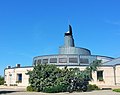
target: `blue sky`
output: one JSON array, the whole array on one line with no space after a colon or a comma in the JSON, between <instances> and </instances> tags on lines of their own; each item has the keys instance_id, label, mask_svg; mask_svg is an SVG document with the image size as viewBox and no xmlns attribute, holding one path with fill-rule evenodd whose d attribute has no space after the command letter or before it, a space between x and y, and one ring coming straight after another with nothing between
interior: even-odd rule
<instances>
[{"instance_id":1,"label":"blue sky","mask_svg":"<svg viewBox=\"0 0 120 95\"><path fill-rule=\"evenodd\" d=\"M76 47L77 46L82 47L90 49L93 55L101 55L113 57L120 57L120 4L120 0L1 0L0 3L0 65L1 69L0 71L0 75L3 75L4 71L4 68L8 66L9 65L14 66L18 63L19 63L23 66L33 65L32 64L32 60L34 56L53 54L57 54L58 52L58 47L62 45L63 45L64 37L64 33L69 30L68 29L68 24L71 24L73 28L73 33Z\"/></svg>"}]
</instances>

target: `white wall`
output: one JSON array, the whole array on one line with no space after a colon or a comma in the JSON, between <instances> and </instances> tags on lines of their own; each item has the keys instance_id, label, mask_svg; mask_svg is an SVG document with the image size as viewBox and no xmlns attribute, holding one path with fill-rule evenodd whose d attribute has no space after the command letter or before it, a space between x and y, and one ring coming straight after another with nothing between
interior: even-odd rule
<instances>
[{"instance_id":1,"label":"white wall","mask_svg":"<svg viewBox=\"0 0 120 95\"><path fill-rule=\"evenodd\" d=\"M120 65L118 65L117 64L116 69L114 74L114 68L111 66L109 66L99 67L98 70L103 71L103 79L105 80L101 81L98 81L97 78L97 72L93 72L92 74L93 80L89 83L94 84L101 86L106 86L104 85L109 86L114 86L115 84L115 79L114 77L116 76L116 83L120 84L120 72L119 74L120 70ZM30 68L26 67L28 68L20 68L6 69L5 72L5 76L6 74L5 79L7 85L13 84L17 84L19 86L27 86L29 85L28 78L29 80L29 75L26 75L26 74L29 70L33 70L33 67L28 67ZM16 83L17 79L17 74L20 74L18 73L22 73L22 83ZM81 69L79 70L83 70L87 67L83 66L78 67ZM68 65L68 68L76 68L79 66L71 66L69 67ZM10 76L8 75L12 74L12 75L11 79ZM59 67L62 68L64 68L64 66ZM115 73L116 75L114 75Z\"/></svg>"},{"instance_id":2,"label":"white wall","mask_svg":"<svg viewBox=\"0 0 120 95\"><path fill-rule=\"evenodd\" d=\"M17 84L19 86L25 86L29 85L28 78L29 80L29 75L26 75L26 74L29 70L33 70L33 68L32 67L29 67L25 68L16 68L6 69L5 72L5 79L6 83L4 84L7 84L9 87L11 83L12 85ZM17 79L17 74L22 74L22 82L21 83L17 83L15 82L19 79ZM10 76L11 73L12 76Z\"/></svg>"}]
</instances>

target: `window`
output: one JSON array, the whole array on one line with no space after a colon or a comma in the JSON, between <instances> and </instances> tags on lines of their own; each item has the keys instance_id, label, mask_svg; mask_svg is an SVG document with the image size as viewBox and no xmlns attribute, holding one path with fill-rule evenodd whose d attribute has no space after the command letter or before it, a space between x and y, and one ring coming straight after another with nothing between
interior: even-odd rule
<instances>
[{"instance_id":1,"label":"window","mask_svg":"<svg viewBox=\"0 0 120 95\"><path fill-rule=\"evenodd\" d=\"M12 82L12 74L9 74L9 81L11 85Z\"/></svg>"},{"instance_id":2,"label":"window","mask_svg":"<svg viewBox=\"0 0 120 95\"><path fill-rule=\"evenodd\" d=\"M12 76L12 74L9 74L9 76Z\"/></svg>"},{"instance_id":3,"label":"window","mask_svg":"<svg viewBox=\"0 0 120 95\"><path fill-rule=\"evenodd\" d=\"M57 58L50 58L50 63L57 63Z\"/></svg>"},{"instance_id":4,"label":"window","mask_svg":"<svg viewBox=\"0 0 120 95\"><path fill-rule=\"evenodd\" d=\"M69 63L78 63L78 58L69 58Z\"/></svg>"},{"instance_id":5,"label":"window","mask_svg":"<svg viewBox=\"0 0 120 95\"><path fill-rule=\"evenodd\" d=\"M43 59L43 63L42 61L43 64L48 63L48 59Z\"/></svg>"},{"instance_id":6,"label":"window","mask_svg":"<svg viewBox=\"0 0 120 95\"><path fill-rule=\"evenodd\" d=\"M59 58L59 63L67 63L67 58Z\"/></svg>"},{"instance_id":7,"label":"window","mask_svg":"<svg viewBox=\"0 0 120 95\"><path fill-rule=\"evenodd\" d=\"M80 58L80 63L88 64L89 63L88 59L84 58Z\"/></svg>"},{"instance_id":8,"label":"window","mask_svg":"<svg viewBox=\"0 0 120 95\"><path fill-rule=\"evenodd\" d=\"M36 61L35 59L33 64L34 64L35 67L36 65Z\"/></svg>"},{"instance_id":9,"label":"window","mask_svg":"<svg viewBox=\"0 0 120 95\"><path fill-rule=\"evenodd\" d=\"M21 83L22 81L22 74L17 74L17 79L16 83Z\"/></svg>"},{"instance_id":10,"label":"window","mask_svg":"<svg viewBox=\"0 0 120 95\"><path fill-rule=\"evenodd\" d=\"M41 64L41 59L38 59L38 60L37 64Z\"/></svg>"},{"instance_id":11,"label":"window","mask_svg":"<svg viewBox=\"0 0 120 95\"><path fill-rule=\"evenodd\" d=\"M103 81L103 71L97 71L97 80L102 81Z\"/></svg>"}]
</instances>

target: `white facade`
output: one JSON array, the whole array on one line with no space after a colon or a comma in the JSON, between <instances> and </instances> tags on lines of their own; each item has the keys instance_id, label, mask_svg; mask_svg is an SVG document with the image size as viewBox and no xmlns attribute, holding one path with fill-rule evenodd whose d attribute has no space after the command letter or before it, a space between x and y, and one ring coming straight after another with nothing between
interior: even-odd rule
<instances>
[{"instance_id":1,"label":"white facade","mask_svg":"<svg viewBox=\"0 0 120 95\"><path fill-rule=\"evenodd\" d=\"M103 72L103 80L98 80L98 78L97 71L92 73L93 80L89 82L91 83L89 84L95 84L101 87L107 87L105 86L109 87L120 86L120 72L119 74L120 70L120 64L118 64L113 66L111 65L106 65L108 66L104 65L106 66L102 65L102 66L98 68L98 73L99 71ZM4 83L8 86L23 86L25 87L29 85L29 77L26 73L29 71L33 70L33 69L32 65L31 67L21 67L17 68L17 67L6 69L5 70L5 79L6 83ZM83 70L87 67L85 66L68 66L68 68L80 68L80 70ZM18 74L22 74L22 79L18 84L19 79L18 78ZM62 68L65 66L60 66L60 68Z\"/></svg>"},{"instance_id":2,"label":"white facade","mask_svg":"<svg viewBox=\"0 0 120 95\"><path fill-rule=\"evenodd\" d=\"M29 84L29 75L27 75L28 71L34 70L33 69L32 65L31 67L17 67L6 69L5 70L4 75L5 73L4 77L5 75L5 84L8 86L28 86ZM21 79L19 79L19 75L23 75L21 77Z\"/></svg>"}]
</instances>

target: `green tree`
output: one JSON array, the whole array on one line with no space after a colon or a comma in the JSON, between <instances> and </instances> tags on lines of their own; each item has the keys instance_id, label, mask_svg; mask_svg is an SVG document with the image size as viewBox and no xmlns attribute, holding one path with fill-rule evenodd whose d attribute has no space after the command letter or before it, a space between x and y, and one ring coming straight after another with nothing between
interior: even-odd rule
<instances>
[{"instance_id":1,"label":"green tree","mask_svg":"<svg viewBox=\"0 0 120 95\"><path fill-rule=\"evenodd\" d=\"M92 64L91 62L89 66L87 66L83 73L85 77L86 77L86 76L90 78L90 80L94 79L92 77L92 72L98 71L97 70L99 66L100 68L101 64L101 60L96 60L92 62Z\"/></svg>"},{"instance_id":2,"label":"green tree","mask_svg":"<svg viewBox=\"0 0 120 95\"><path fill-rule=\"evenodd\" d=\"M30 76L29 81L31 85L34 90L40 92L38 91L43 91L48 88L48 89L54 87L58 87L56 86L67 84L63 81L65 80L65 76L63 72L62 74L62 70L58 68L54 65L42 64L38 64L38 65L34 67L33 71L28 72L28 73Z\"/></svg>"},{"instance_id":3,"label":"green tree","mask_svg":"<svg viewBox=\"0 0 120 95\"><path fill-rule=\"evenodd\" d=\"M89 65L89 67L88 65L84 71L80 71L80 69L78 68L69 68L69 69L66 67L62 69L58 68L56 67L58 66L46 64L38 64L36 67L35 65L33 71L29 71L28 73L30 77L29 80L29 82L31 86L32 90L36 91L40 92L38 91L49 92L60 92L67 91L67 87L70 85L69 80L71 78L77 77L80 80L78 81L83 81L84 79L89 78L91 81L92 77L92 72L97 70L97 69L100 65L101 61L98 60L94 61Z\"/></svg>"},{"instance_id":4,"label":"green tree","mask_svg":"<svg viewBox=\"0 0 120 95\"><path fill-rule=\"evenodd\" d=\"M0 85L3 85L4 83L4 77L0 76Z\"/></svg>"}]
</instances>

